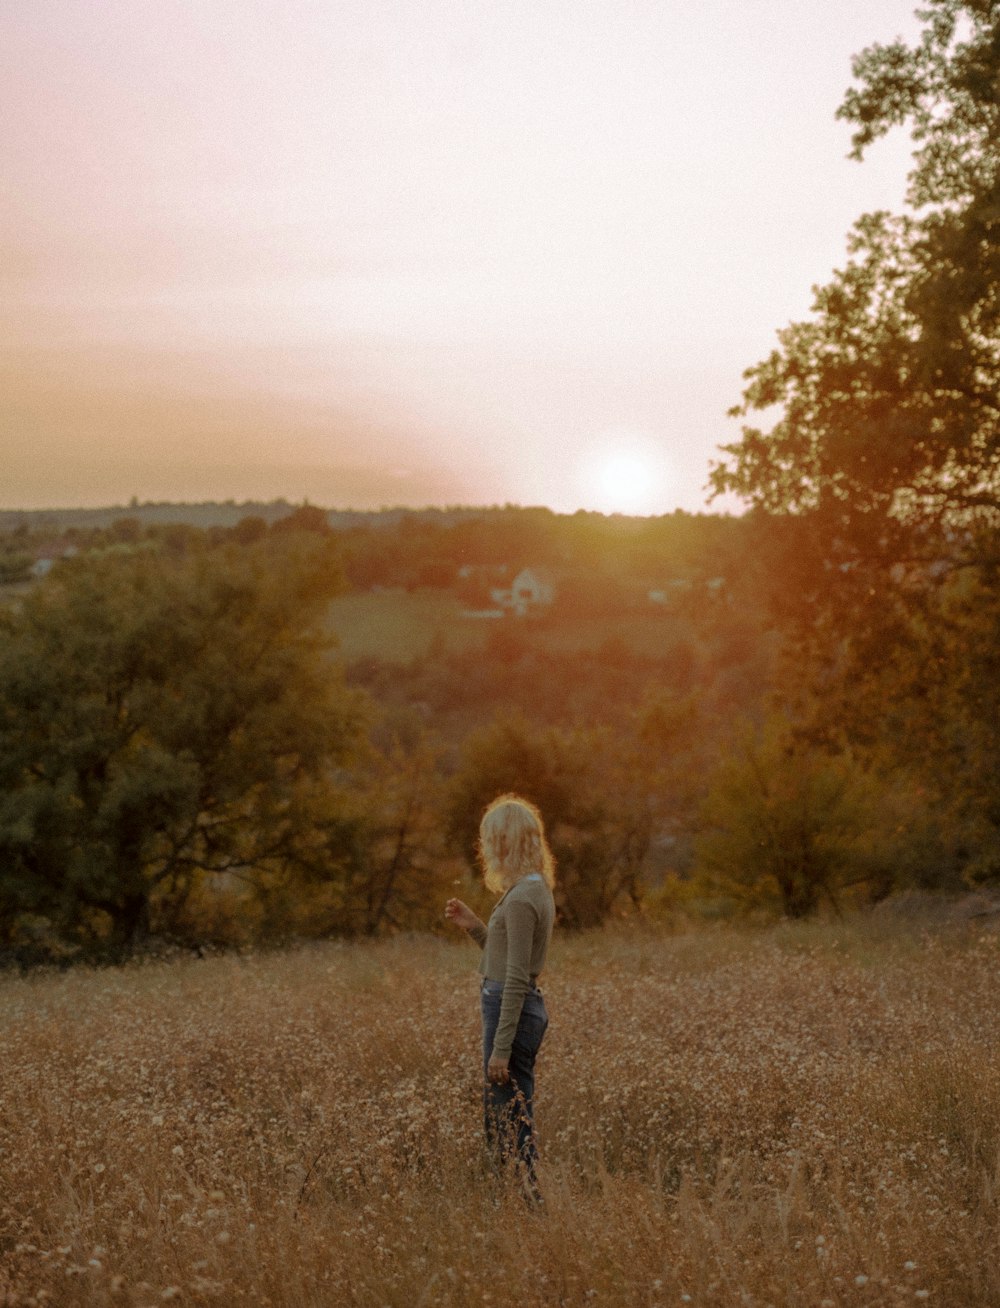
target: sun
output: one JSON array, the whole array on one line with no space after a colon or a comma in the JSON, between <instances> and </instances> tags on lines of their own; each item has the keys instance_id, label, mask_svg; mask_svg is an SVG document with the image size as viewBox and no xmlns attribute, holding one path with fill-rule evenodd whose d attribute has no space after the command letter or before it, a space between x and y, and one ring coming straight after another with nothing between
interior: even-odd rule
<instances>
[{"instance_id":1,"label":"sun","mask_svg":"<svg viewBox=\"0 0 1000 1308\"><path fill-rule=\"evenodd\" d=\"M662 512L669 478L665 454L652 440L627 432L610 433L588 451L581 463L581 487L585 507L607 514L616 513L639 516Z\"/></svg>"}]
</instances>

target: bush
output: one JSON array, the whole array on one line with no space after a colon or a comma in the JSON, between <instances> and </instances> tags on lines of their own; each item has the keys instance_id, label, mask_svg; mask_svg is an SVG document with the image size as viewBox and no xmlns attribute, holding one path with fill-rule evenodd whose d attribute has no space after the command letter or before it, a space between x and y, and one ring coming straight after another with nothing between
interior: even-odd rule
<instances>
[{"instance_id":1,"label":"bush","mask_svg":"<svg viewBox=\"0 0 1000 1308\"><path fill-rule=\"evenodd\" d=\"M720 766L702 811L703 831L696 843L697 876L708 891L735 900L741 907L773 907L789 917L800 918L815 912L824 901L838 908L845 894L880 882L886 870L875 865L869 835L873 816L871 780L848 754L830 755L804 749L796 743L783 720L773 720L759 736L747 738L740 750Z\"/></svg>"}]
</instances>

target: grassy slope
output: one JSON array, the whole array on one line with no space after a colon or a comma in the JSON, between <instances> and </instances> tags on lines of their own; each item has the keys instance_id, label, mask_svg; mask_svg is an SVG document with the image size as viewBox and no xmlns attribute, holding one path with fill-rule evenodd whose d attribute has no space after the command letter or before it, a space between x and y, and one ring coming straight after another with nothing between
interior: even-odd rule
<instances>
[{"instance_id":1,"label":"grassy slope","mask_svg":"<svg viewBox=\"0 0 1000 1308\"><path fill-rule=\"evenodd\" d=\"M999 941L988 924L942 927L871 918L841 924L673 937L611 934L557 939L545 988L553 1021L539 1064L539 1114L548 1212L537 1216L488 1184L480 1169L474 957L471 947L424 937L370 945L324 945L292 953L0 980L0 1159L0 1289L60 1304L252 1303L294 1308L324 1305L606 1304L793 1305L1000 1304L998 1143L1000 1094Z\"/></svg>"}]
</instances>

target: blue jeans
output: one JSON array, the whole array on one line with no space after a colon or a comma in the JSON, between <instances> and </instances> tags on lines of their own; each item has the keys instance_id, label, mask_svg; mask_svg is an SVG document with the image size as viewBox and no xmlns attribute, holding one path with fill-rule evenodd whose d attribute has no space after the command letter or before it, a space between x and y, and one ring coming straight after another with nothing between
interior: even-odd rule
<instances>
[{"instance_id":1,"label":"blue jeans","mask_svg":"<svg viewBox=\"0 0 1000 1308\"><path fill-rule=\"evenodd\" d=\"M484 1102L484 1131L488 1150L498 1167L513 1159L523 1171L523 1178L532 1191L536 1185L537 1148L533 1120L534 1064L548 1024L548 1017L541 991L534 987L527 992L515 1034L509 1062L510 1081L506 1084L490 1083L486 1073L499 1020L503 991L503 983L486 979L481 984L481 1001L483 1036Z\"/></svg>"}]
</instances>

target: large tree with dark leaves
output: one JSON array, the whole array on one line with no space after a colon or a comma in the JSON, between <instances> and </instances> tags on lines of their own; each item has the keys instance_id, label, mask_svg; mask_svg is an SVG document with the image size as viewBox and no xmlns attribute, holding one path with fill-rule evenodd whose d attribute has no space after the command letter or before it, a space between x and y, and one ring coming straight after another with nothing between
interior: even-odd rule
<instances>
[{"instance_id":1,"label":"large tree with dark leaves","mask_svg":"<svg viewBox=\"0 0 1000 1308\"><path fill-rule=\"evenodd\" d=\"M221 873L247 880L278 877L314 858L320 828L337 793L337 769L353 754L359 738L359 706L331 661L326 616L329 598L339 587L339 570L328 540L296 532L242 549L201 550L180 559L148 549L75 560L58 569L19 604L0 612L0 942L19 942L32 927L68 943L128 946L176 912L200 880Z\"/></svg>"},{"instance_id":2,"label":"large tree with dark leaves","mask_svg":"<svg viewBox=\"0 0 1000 1308\"><path fill-rule=\"evenodd\" d=\"M854 126L854 156L894 127L908 125L915 146L904 212L863 215L850 234L848 263L815 296L813 316L780 332L778 349L749 372L738 414L748 423L712 474L715 489L737 491L761 512L764 536L776 543L783 581L776 597L827 697L825 726L901 760L923 760L937 779L938 799L966 812L965 830L992 831L1000 822L1000 667L1000 369L1000 4L995 0L927 0L919 43L870 47L854 60L855 83L838 113ZM751 424L752 415L775 409L778 416L769 429Z\"/></svg>"},{"instance_id":3,"label":"large tree with dark leaves","mask_svg":"<svg viewBox=\"0 0 1000 1308\"><path fill-rule=\"evenodd\" d=\"M780 405L782 415L768 432L749 426L713 474L717 490L735 490L767 510L809 512L812 526L850 561L876 547L888 555L919 528L940 544L941 529L994 523L1000 500L1000 2L930 0L921 44L871 47L854 61L860 85L849 91L838 114L855 124L854 153L859 159L871 142L894 126L909 122L916 147L905 214L872 213L859 219L850 237L850 262L816 296L813 317L779 332L779 348L750 371L740 416Z\"/></svg>"}]
</instances>

